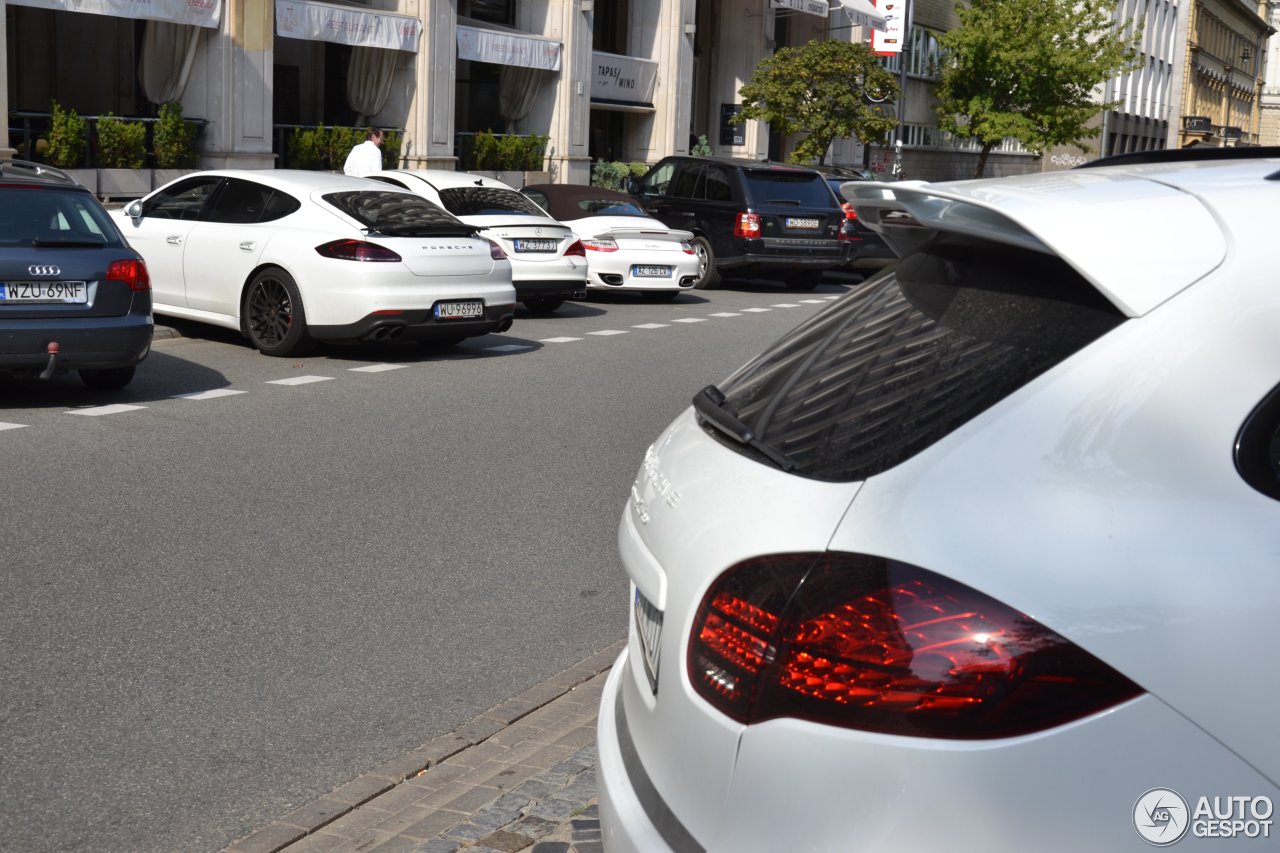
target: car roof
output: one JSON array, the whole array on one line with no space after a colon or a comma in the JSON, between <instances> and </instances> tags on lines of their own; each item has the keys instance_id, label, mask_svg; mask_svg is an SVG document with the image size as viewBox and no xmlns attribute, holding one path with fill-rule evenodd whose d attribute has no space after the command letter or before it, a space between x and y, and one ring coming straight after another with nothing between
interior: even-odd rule
<instances>
[{"instance_id":1,"label":"car roof","mask_svg":"<svg viewBox=\"0 0 1280 853\"><path fill-rule=\"evenodd\" d=\"M205 176L236 178L253 181L277 189L303 194L310 194L317 191L355 190L377 191L387 189L398 192L399 188L339 173L305 170L275 169L217 169L195 172L182 177L187 178Z\"/></svg>"},{"instance_id":2,"label":"car roof","mask_svg":"<svg viewBox=\"0 0 1280 853\"><path fill-rule=\"evenodd\" d=\"M1102 165L1091 169L1037 173L1001 178L946 182L846 182L840 189L866 224L878 231L901 256L939 232L960 233L1059 255L1129 316L1141 316L1221 265L1235 242L1229 235L1237 227L1230 220L1242 217L1259 221L1274 217L1280 198L1280 156L1248 160Z\"/></svg>"},{"instance_id":3,"label":"car roof","mask_svg":"<svg viewBox=\"0 0 1280 853\"><path fill-rule=\"evenodd\" d=\"M583 218L592 215L577 205L580 201L605 200L613 200L636 207L635 199L624 193L606 188L573 184L532 184L523 189L541 192L547 197L549 210L553 217L559 220Z\"/></svg>"},{"instance_id":4,"label":"car roof","mask_svg":"<svg viewBox=\"0 0 1280 853\"><path fill-rule=\"evenodd\" d=\"M508 184L492 177L472 173L438 169L426 169L422 170L385 170L375 174L389 176L409 174L419 178L439 189L474 186L481 186L491 188L503 188L516 190Z\"/></svg>"},{"instance_id":5,"label":"car roof","mask_svg":"<svg viewBox=\"0 0 1280 853\"><path fill-rule=\"evenodd\" d=\"M719 157L706 157L691 155L673 155L662 159L669 161L677 160L716 164L733 169L799 171L818 174L817 170L811 167L787 163L777 163L769 161Z\"/></svg>"},{"instance_id":6,"label":"car roof","mask_svg":"<svg viewBox=\"0 0 1280 853\"><path fill-rule=\"evenodd\" d=\"M88 188L84 186L71 174L44 164L23 160L13 159L11 160L0 160L0 177L7 185L22 184L33 186L68 189L89 192Z\"/></svg>"}]
</instances>

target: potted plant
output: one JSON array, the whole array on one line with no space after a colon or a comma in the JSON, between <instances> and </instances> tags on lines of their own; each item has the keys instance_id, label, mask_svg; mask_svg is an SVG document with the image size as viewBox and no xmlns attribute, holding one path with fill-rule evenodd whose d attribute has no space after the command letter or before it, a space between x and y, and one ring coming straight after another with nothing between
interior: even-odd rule
<instances>
[{"instance_id":1,"label":"potted plant","mask_svg":"<svg viewBox=\"0 0 1280 853\"><path fill-rule=\"evenodd\" d=\"M92 191L97 191L96 170L85 168L84 158L87 145L87 122L73 109L63 109L55 99L50 105L50 122L46 138L47 145L44 151L44 158L49 164L66 170Z\"/></svg>"},{"instance_id":2,"label":"potted plant","mask_svg":"<svg viewBox=\"0 0 1280 853\"><path fill-rule=\"evenodd\" d=\"M152 177L152 188L157 188L192 170L196 162L196 127L183 119L181 103L171 102L162 105L153 128L153 138L152 149L155 168Z\"/></svg>"},{"instance_id":3,"label":"potted plant","mask_svg":"<svg viewBox=\"0 0 1280 853\"><path fill-rule=\"evenodd\" d=\"M109 112L97 120L97 147L95 159L98 167L97 192L101 195L109 197L140 197L151 190L150 170L143 171L146 154L145 136L146 128L142 122L124 120Z\"/></svg>"},{"instance_id":4,"label":"potted plant","mask_svg":"<svg viewBox=\"0 0 1280 853\"><path fill-rule=\"evenodd\" d=\"M535 134L525 136L511 134L499 135L482 131L475 134L471 157L471 171L493 177L517 188L528 184L548 182L550 173L545 169L545 153L550 136Z\"/></svg>"}]
</instances>

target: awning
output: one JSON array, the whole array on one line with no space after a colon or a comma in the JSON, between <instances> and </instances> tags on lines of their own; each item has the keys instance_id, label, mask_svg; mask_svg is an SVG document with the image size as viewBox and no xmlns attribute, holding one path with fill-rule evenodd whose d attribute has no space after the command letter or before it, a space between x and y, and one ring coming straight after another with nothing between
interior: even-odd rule
<instances>
[{"instance_id":1,"label":"awning","mask_svg":"<svg viewBox=\"0 0 1280 853\"><path fill-rule=\"evenodd\" d=\"M8 4L51 10L97 14L134 19L152 20L212 28L219 26L221 0L8 0Z\"/></svg>"},{"instance_id":2,"label":"awning","mask_svg":"<svg viewBox=\"0 0 1280 853\"><path fill-rule=\"evenodd\" d=\"M368 11L307 0L275 0L276 32L280 37L407 51L416 53L422 30L421 22L415 17L379 12Z\"/></svg>"},{"instance_id":3,"label":"awning","mask_svg":"<svg viewBox=\"0 0 1280 853\"><path fill-rule=\"evenodd\" d=\"M649 102L631 102L608 99L592 98L590 102L590 108L596 110L637 113L650 113L655 112L655 106Z\"/></svg>"},{"instance_id":4,"label":"awning","mask_svg":"<svg viewBox=\"0 0 1280 853\"><path fill-rule=\"evenodd\" d=\"M856 26L867 26L883 31L887 29L890 17L894 14L888 10L900 7L905 7L906 0L897 0L886 5L883 0L878 4L881 8L877 9L877 4L869 0L839 0L840 5L849 17L852 24ZM899 11L898 17L902 16Z\"/></svg>"},{"instance_id":5,"label":"awning","mask_svg":"<svg viewBox=\"0 0 1280 853\"><path fill-rule=\"evenodd\" d=\"M518 31L460 24L456 25L457 55L459 59L503 65L511 65L557 72L560 68L561 42Z\"/></svg>"},{"instance_id":6,"label":"awning","mask_svg":"<svg viewBox=\"0 0 1280 853\"><path fill-rule=\"evenodd\" d=\"M658 70L658 63L651 60L597 51L592 53L593 76L591 99L593 107L624 109L629 105L634 105L644 111L653 111L652 102Z\"/></svg>"},{"instance_id":7,"label":"awning","mask_svg":"<svg viewBox=\"0 0 1280 853\"><path fill-rule=\"evenodd\" d=\"M828 18L829 10L827 0L771 0L771 9L785 9L804 13L824 18Z\"/></svg>"}]
</instances>

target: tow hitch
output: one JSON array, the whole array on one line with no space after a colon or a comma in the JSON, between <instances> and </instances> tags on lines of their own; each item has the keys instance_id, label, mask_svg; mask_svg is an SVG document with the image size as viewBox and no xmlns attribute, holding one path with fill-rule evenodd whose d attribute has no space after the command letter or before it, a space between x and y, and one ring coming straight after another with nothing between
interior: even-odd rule
<instances>
[{"instance_id":1,"label":"tow hitch","mask_svg":"<svg viewBox=\"0 0 1280 853\"><path fill-rule=\"evenodd\" d=\"M41 380L48 380L54 373L60 349L60 345L56 342L50 342L47 347L49 360L43 371L37 376Z\"/></svg>"}]
</instances>

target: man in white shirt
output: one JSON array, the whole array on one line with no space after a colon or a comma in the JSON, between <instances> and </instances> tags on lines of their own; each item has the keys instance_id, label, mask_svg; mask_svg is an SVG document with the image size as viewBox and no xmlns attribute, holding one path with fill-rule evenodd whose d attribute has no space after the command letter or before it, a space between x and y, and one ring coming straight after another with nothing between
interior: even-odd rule
<instances>
[{"instance_id":1,"label":"man in white shirt","mask_svg":"<svg viewBox=\"0 0 1280 853\"><path fill-rule=\"evenodd\" d=\"M359 177L382 170L383 166L381 147L384 136L380 129L375 128L370 130L365 141L353 147L345 161L343 168L345 174Z\"/></svg>"}]
</instances>

